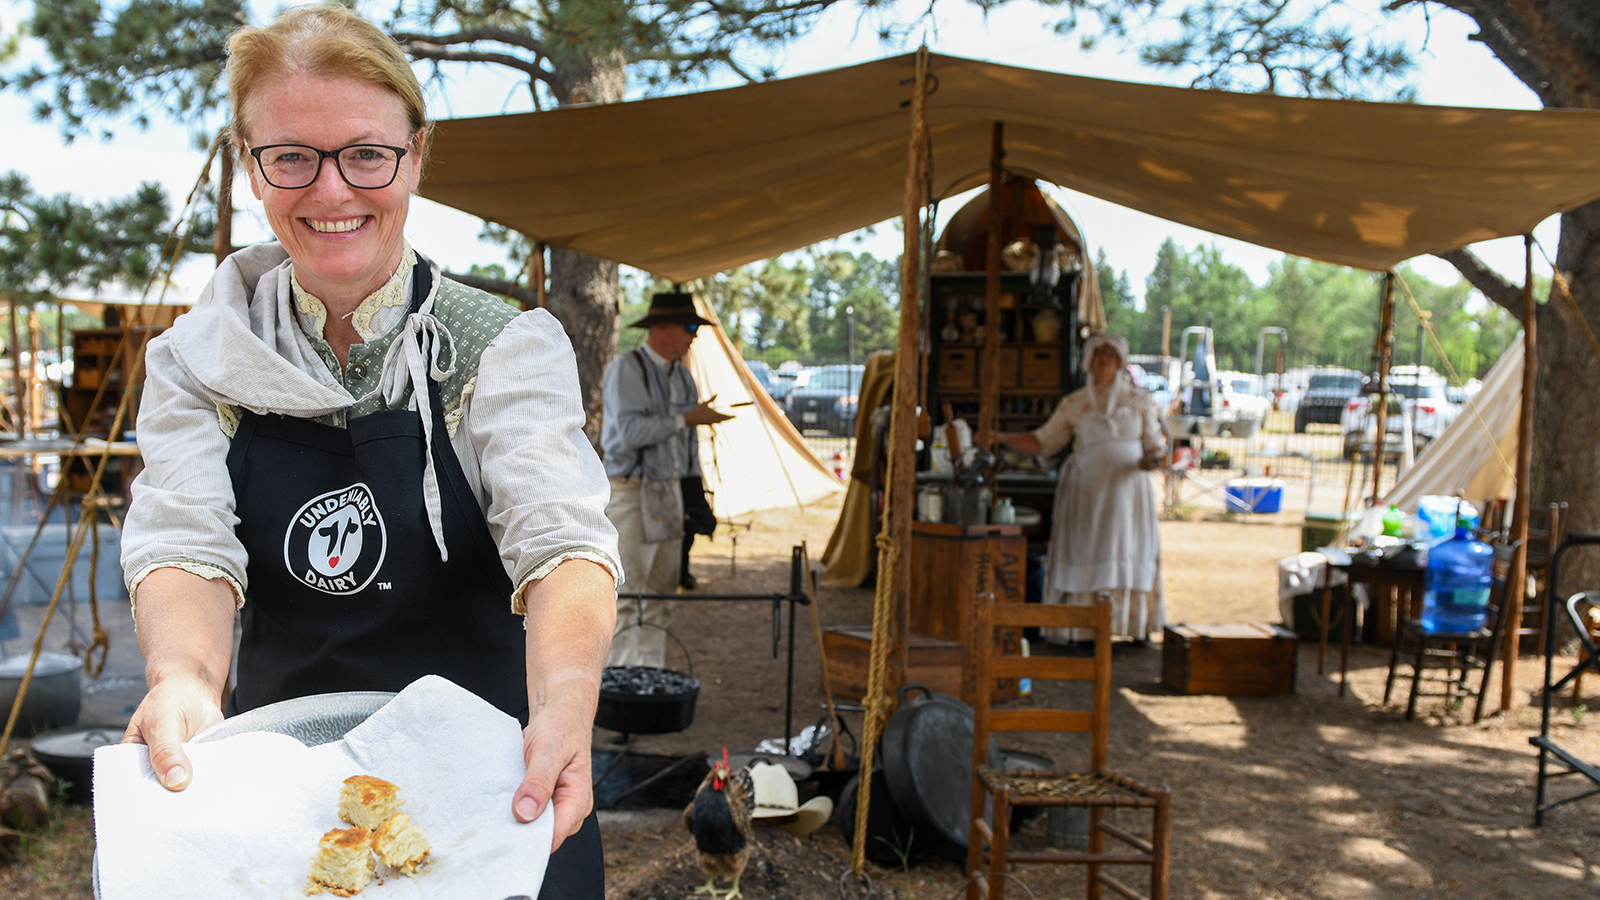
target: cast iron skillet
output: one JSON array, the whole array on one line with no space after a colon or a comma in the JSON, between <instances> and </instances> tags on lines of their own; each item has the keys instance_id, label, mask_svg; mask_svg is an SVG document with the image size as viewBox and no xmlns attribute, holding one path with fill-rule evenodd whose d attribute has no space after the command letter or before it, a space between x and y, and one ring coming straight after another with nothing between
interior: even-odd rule
<instances>
[{"instance_id":1,"label":"cast iron skillet","mask_svg":"<svg viewBox=\"0 0 1600 900\"><path fill-rule=\"evenodd\" d=\"M971 807L974 712L965 702L915 683L901 687L899 708L886 725L881 741L883 769L891 795L920 833L935 836L950 846L940 847L936 840L929 849L964 860L968 843ZM1003 768L1003 756L991 737L988 746L989 766ZM923 695L907 701L906 693L915 690Z\"/></svg>"}]
</instances>

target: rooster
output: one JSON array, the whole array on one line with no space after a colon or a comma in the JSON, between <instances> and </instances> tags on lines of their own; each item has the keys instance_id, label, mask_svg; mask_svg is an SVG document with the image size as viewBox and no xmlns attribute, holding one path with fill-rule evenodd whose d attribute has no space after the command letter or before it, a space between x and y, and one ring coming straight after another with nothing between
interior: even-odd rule
<instances>
[{"instance_id":1,"label":"rooster","mask_svg":"<svg viewBox=\"0 0 1600 900\"><path fill-rule=\"evenodd\" d=\"M739 882L751 854L751 806L754 790L748 770L733 771L728 762L728 751L724 748L721 761L715 763L696 791L693 800L684 812L684 824L695 840L700 868L709 878L705 884L694 889L694 893L703 893L732 900L742 897ZM721 892L715 887L719 878L731 878L732 886L727 892Z\"/></svg>"}]
</instances>

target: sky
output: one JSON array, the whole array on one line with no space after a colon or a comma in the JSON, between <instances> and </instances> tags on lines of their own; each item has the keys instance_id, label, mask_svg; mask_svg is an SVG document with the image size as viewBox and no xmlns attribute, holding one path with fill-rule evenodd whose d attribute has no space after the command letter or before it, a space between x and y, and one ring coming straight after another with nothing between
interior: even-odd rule
<instances>
[{"instance_id":1,"label":"sky","mask_svg":"<svg viewBox=\"0 0 1600 900\"><path fill-rule=\"evenodd\" d=\"M1018 0L984 16L971 3L943 0L936 26L922 29L906 43L886 46L852 3L832 7L810 34L777 53L773 65L781 78L873 60L911 50L921 38L935 52L1045 70L1129 81L1184 84L1183 78L1141 66L1133 53L1105 40L1096 52L1081 51L1076 38L1056 36L1047 27L1054 14L1034 3ZM191 190L205 161L182 125L164 120L147 130L116 122L103 123L117 131L111 144L90 136L66 146L54 125L35 122L28 99L9 91L0 94L0 120L7 123L0 147L0 172L15 170L25 174L38 194L69 193L83 202L126 196L145 180L163 183L175 210ZM1418 100L1429 104L1537 109L1537 99L1482 47L1466 38L1476 27L1463 16L1440 9L1426 21L1419 15L1388 27L1428 36L1427 49L1419 55ZM1050 190L1083 231L1092 254L1104 249L1112 268L1127 274L1137 296L1162 241L1170 237L1186 248L1212 243L1260 284L1278 252L1175 224L1065 189ZM451 270L498 261L516 270L497 247L477 240L479 219L416 197L407 230L413 244ZM439 118L530 110L526 89L488 67L466 75L454 74L445 91L431 90L430 113ZM259 206L242 177L236 186L235 242L241 244L270 237ZM900 236L893 222L838 240L839 247L891 257L900 253ZM1514 282L1522 279L1522 241L1517 237L1475 245L1474 250ZM1458 280L1454 268L1425 256L1412 264L1424 276L1444 283ZM210 270L209 262L196 259L179 273L184 288L196 291ZM27 12L27 4L0 0L0 28L10 32ZM1558 228L1554 217L1536 229L1536 236L1553 255ZM1391 22L1356 9L1355 24ZM277 5L252 2L259 22ZM962 206L959 198L940 204L945 216ZM711 87L735 84L731 76L715 80ZM39 50L24 43L24 60ZM1536 250L1536 267L1546 268Z\"/></svg>"}]
</instances>

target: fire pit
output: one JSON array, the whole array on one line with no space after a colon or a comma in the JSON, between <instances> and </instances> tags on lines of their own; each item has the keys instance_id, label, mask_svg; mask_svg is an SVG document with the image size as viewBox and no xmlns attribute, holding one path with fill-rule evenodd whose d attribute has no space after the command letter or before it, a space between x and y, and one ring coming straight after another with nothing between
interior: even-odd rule
<instances>
[{"instance_id":1,"label":"fire pit","mask_svg":"<svg viewBox=\"0 0 1600 900\"><path fill-rule=\"evenodd\" d=\"M694 709L700 685L693 675L663 668L639 666L614 666L603 670L595 723L598 727L627 734L659 734L680 732L692 725Z\"/></svg>"}]
</instances>

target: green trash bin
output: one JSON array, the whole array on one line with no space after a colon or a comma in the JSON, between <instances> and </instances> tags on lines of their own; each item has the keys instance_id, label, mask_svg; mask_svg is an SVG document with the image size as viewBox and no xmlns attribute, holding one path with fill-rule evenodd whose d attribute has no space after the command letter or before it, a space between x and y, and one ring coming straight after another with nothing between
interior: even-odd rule
<instances>
[{"instance_id":1,"label":"green trash bin","mask_svg":"<svg viewBox=\"0 0 1600 900\"><path fill-rule=\"evenodd\" d=\"M1301 552L1314 552L1321 547L1332 546L1341 529L1341 514L1337 512L1322 512L1308 511L1304 516L1302 528ZM1360 518L1353 513L1343 517L1346 522L1353 524Z\"/></svg>"}]
</instances>

